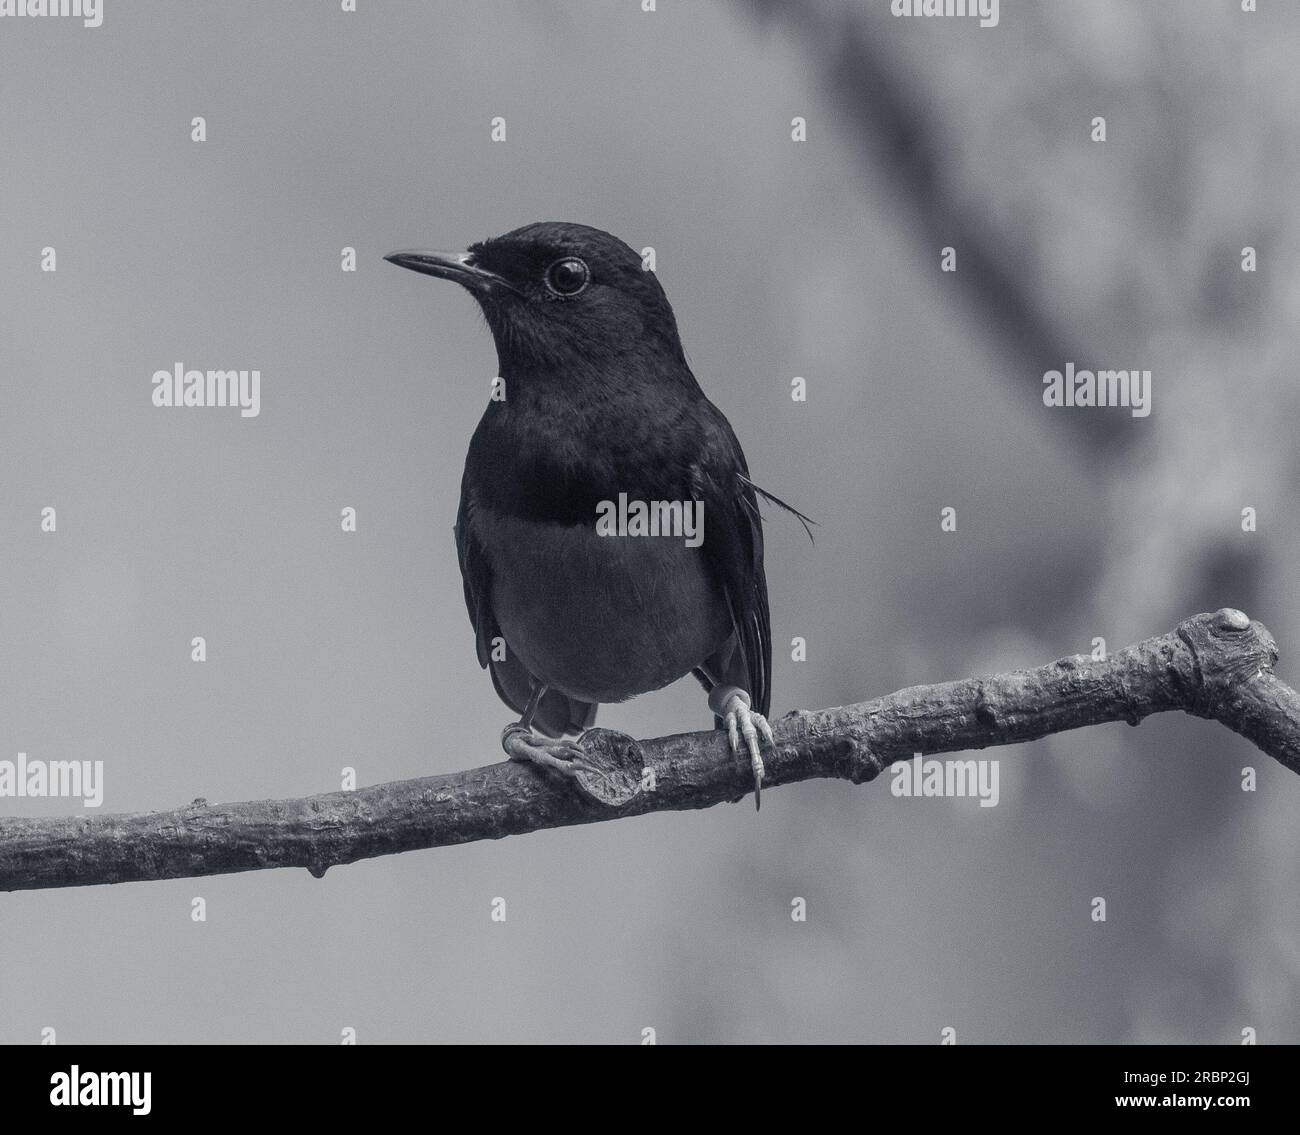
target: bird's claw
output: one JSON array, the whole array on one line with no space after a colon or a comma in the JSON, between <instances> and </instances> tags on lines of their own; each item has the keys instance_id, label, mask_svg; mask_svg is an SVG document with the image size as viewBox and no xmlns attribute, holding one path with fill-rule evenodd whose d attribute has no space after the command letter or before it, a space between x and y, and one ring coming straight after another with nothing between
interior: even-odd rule
<instances>
[{"instance_id":1,"label":"bird's claw","mask_svg":"<svg viewBox=\"0 0 1300 1135\"><path fill-rule=\"evenodd\" d=\"M731 749L734 754L740 755L742 739L749 756L754 779L756 811L761 805L761 788L765 770L761 754L760 734L774 750L775 744L773 733L767 720L763 715L752 709L746 695L741 691L735 691L725 702L722 715L726 725Z\"/></svg>"},{"instance_id":2,"label":"bird's claw","mask_svg":"<svg viewBox=\"0 0 1300 1135\"><path fill-rule=\"evenodd\" d=\"M556 772L572 780L581 772L600 775L602 770L589 763L582 748L570 741L545 739L537 737L530 729L517 722L504 727L501 739L502 747L510 760L526 761Z\"/></svg>"}]
</instances>

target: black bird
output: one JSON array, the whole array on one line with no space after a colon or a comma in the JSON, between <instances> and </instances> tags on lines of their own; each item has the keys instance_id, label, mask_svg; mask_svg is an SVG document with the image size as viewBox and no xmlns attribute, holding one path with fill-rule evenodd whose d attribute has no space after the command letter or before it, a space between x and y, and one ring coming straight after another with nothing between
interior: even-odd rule
<instances>
[{"instance_id":1,"label":"black bird","mask_svg":"<svg viewBox=\"0 0 1300 1135\"><path fill-rule=\"evenodd\" d=\"M763 775L760 737L773 745L769 724L771 641L758 496L789 508L750 482L744 454L726 417L704 396L684 356L671 306L654 272L644 269L640 254L606 232L579 224L541 221L455 253L396 252L385 259L404 268L460 283L476 298L495 339L501 381L469 444L455 531L466 602L476 635L478 657L503 701L522 716L501 735L506 754L572 775L582 765L582 748L561 738L592 726L600 702L620 702L693 673L705 687L718 727L726 727L733 752L748 751L758 803ZM703 510L703 541L692 547L682 535L599 534L597 517L624 493L628 502L673 502Z\"/></svg>"}]
</instances>

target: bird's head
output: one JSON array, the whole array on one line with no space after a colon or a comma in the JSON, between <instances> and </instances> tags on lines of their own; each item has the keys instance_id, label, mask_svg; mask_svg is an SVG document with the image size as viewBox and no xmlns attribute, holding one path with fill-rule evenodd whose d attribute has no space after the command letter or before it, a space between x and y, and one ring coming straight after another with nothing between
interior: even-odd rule
<instances>
[{"instance_id":1,"label":"bird's head","mask_svg":"<svg viewBox=\"0 0 1300 1135\"><path fill-rule=\"evenodd\" d=\"M384 258L395 265L462 284L478 302L494 335L502 372L597 368L633 351L642 359L649 353L684 364L673 311L653 271L644 268L641 256L617 237L589 226L559 222L537 222L474 245L462 253L398 251Z\"/></svg>"}]
</instances>

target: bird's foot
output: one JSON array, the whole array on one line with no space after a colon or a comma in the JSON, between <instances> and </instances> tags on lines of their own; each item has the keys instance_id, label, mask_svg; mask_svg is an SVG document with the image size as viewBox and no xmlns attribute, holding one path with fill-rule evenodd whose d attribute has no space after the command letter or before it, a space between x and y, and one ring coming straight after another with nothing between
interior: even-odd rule
<instances>
[{"instance_id":1,"label":"bird's foot","mask_svg":"<svg viewBox=\"0 0 1300 1135\"><path fill-rule=\"evenodd\" d=\"M519 722L507 725L503 731L501 741L503 749L511 760L526 761L556 772L570 779L576 778L579 772L599 773L601 771L586 761L584 752L579 745L569 741L541 738Z\"/></svg>"},{"instance_id":2,"label":"bird's foot","mask_svg":"<svg viewBox=\"0 0 1300 1135\"><path fill-rule=\"evenodd\" d=\"M756 811L761 805L761 788L765 770L761 754L760 735L775 750L775 741L770 725L764 716L751 708L750 696L740 688L718 686L710 693L709 700L711 709L725 721L732 753L740 755L742 738L748 753L754 778Z\"/></svg>"}]
</instances>

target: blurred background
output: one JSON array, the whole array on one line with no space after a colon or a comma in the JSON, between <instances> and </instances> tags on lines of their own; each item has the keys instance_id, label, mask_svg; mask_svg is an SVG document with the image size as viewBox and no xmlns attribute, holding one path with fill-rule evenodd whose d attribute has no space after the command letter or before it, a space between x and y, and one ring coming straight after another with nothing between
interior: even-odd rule
<instances>
[{"instance_id":1,"label":"blurred background","mask_svg":"<svg viewBox=\"0 0 1300 1135\"><path fill-rule=\"evenodd\" d=\"M345 765L367 784L491 763L508 714L477 665L451 536L463 456L496 368L491 339L468 296L383 263L396 247L458 247L537 219L577 220L653 248L698 379L741 436L755 480L818 519L814 545L788 515L769 515L767 550L775 649L774 716L1090 651L1097 636L1113 650L1225 605L1241 607L1276 634L1284 679L1300 682L1298 402L1290 340L1300 309L1296 211L1299 8L1271 2L1249 15L1233 0L1006 0L999 23L890 17L888 0L726 3L486 0L475 3L149 3L109 3L97 30L73 20L4 20L0 30L0 377L0 758L105 761L104 813L337 790ZM61 1042L337 1042L347 1026L364 1042L621 1042L814 1042L1007 1042L1179 1042L1300 1041L1300 780L1217 724L1167 714L1000 750L1001 802L894 798L888 783L809 782L701 813L664 814L373 860L311 876L289 871L0 896L0 1042L33 1043L51 1026ZM154 408L151 374L176 364L262 370L262 414ZM1154 413L1043 408L1041 375L1066 364L1152 370ZM643 737L709 726L703 695L691 680L601 713L601 723ZM3 799L0 814L66 814L76 802ZM39 531L43 507L57 507L58 533ZM957 248L958 272L940 273L942 247ZM207 638L208 662L189 661L194 635ZM807 378L807 403L790 400L791 377ZM344 506L357 508L358 533L339 530ZM957 509L957 533L940 533L943 507ZM340 272L342 247L357 249L358 271Z\"/></svg>"}]
</instances>

